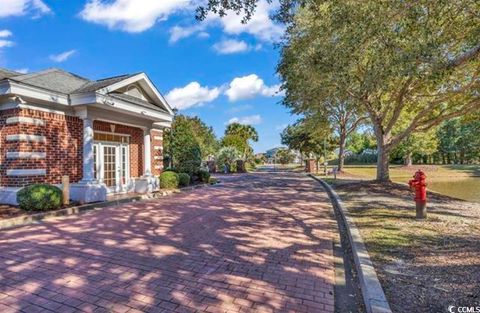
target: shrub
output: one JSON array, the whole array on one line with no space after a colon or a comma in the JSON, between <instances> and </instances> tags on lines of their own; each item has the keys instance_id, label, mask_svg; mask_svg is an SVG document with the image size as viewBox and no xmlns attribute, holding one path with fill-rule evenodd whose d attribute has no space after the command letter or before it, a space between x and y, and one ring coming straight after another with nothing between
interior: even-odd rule
<instances>
[{"instance_id":1,"label":"shrub","mask_svg":"<svg viewBox=\"0 0 480 313\"><path fill-rule=\"evenodd\" d=\"M174 167L168 167L163 170L165 171L170 171L178 173L178 170Z\"/></svg>"},{"instance_id":2,"label":"shrub","mask_svg":"<svg viewBox=\"0 0 480 313\"><path fill-rule=\"evenodd\" d=\"M199 178L200 181L204 183L208 183L210 178L210 174L207 170L203 169L199 169L197 172L197 174Z\"/></svg>"},{"instance_id":3,"label":"shrub","mask_svg":"<svg viewBox=\"0 0 480 313\"><path fill-rule=\"evenodd\" d=\"M169 189L170 188L178 188L179 182L179 175L176 173L172 171L166 171L160 174L160 187L163 188Z\"/></svg>"},{"instance_id":4,"label":"shrub","mask_svg":"<svg viewBox=\"0 0 480 313\"><path fill-rule=\"evenodd\" d=\"M17 201L19 204L20 208L29 211L44 211L56 209L61 208L63 200L63 196L62 192L58 187L46 184L34 184L23 188L17 194Z\"/></svg>"},{"instance_id":5,"label":"shrub","mask_svg":"<svg viewBox=\"0 0 480 313\"><path fill-rule=\"evenodd\" d=\"M238 158L240 154L234 147L224 147L219 150L219 151L216 157L216 159L219 169L220 173L224 171L224 167L226 166L228 172L234 172L236 169L236 164L235 162Z\"/></svg>"},{"instance_id":6,"label":"shrub","mask_svg":"<svg viewBox=\"0 0 480 313\"><path fill-rule=\"evenodd\" d=\"M209 182L209 183L213 185L219 182L218 181L215 177L214 179L214 177L210 177Z\"/></svg>"},{"instance_id":7,"label":"shrub","mask_svg":"<svg viewBox=\"0 0 480 313\"><path fill-rule=\"evenodd\" d=\"M179 185L182 187L188 186L190 183L190 175L189 175L186 173L180 173L178 174L179 178Z\"/></svg>"}]
</instances>

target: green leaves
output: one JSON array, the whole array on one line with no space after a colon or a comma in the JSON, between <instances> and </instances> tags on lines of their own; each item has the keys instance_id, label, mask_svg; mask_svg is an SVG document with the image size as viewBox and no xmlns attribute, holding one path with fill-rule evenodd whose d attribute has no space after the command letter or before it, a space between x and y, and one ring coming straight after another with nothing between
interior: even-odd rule
<instances>
[{"instance_id":1,"label":"green leaves","mask_svg":"<svg viewBox=\"0 0 480 313\"><path fill-rule=\"evenodd\" d=\"M230 123L225 130L225 135L222 139L222 146L227 147L233 147L242 154L244 159L253 155L253 150L250 146L249 142L250 140L256 142L258 141L258 134L256 130L253 126L249 125L245 125L237 123Z\"/></svg>"}]
</instances>

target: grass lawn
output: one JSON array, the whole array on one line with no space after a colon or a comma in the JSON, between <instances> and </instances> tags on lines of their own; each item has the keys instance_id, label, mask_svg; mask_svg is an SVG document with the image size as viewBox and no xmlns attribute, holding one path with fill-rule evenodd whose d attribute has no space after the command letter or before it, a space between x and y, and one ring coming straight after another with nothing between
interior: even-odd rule
<instances>
[{"instance_id":1,"label":"grass lawn","mask_svg":"<svg viewBox=\"0 0 480 313\"><path fill-rule=\"evenodd\" d=\"M428 219L424 221L415 220L415 208L411 193L407 186L395 184L380 184L370 181L328 179L350 212L363 237L389 301L394 312L446 312L448 305L480 306L480 204L459 201L437 194L430 195L428 206ZM449 172L448 168L439 170ZM372 171L369 167L364 171Z\"/></svg>"},{"instance_id":2,"label":"grass lawn","mask_svg":"<svg viewBox=\"0 0 480 313\"><path fill-rule=\"evenodd\" d=\"M421 169L426 173L427 179L427 190L434 191L451 197L480 203L480 165L414 165L409 167L398 165L391 165L390 172L390 176L392 181L405 184L409 181L417 170ZM370 180L375 178L376 174L376 167L373 165L347 165L343 173L337 176L342 179L365 180Z\"/></svg>"},{"instance_id":3,"label":"grass lawn","mask_svg":"<svg viewBox=\"0 0 480 313\"><path fill-rule=\"evenodd\" d=\"M400 165L390 165L390 176L393 181L399 181L404 182L412 177L412 173L421 168L426 174L428 178L439 178L452 177L465 178L469 177L480 176L480 165L415 165L408 167ZM348 174L364 178L373 179L376 177L376 165L347 165L345 168L345 173Z\"/></svg>"}]
</instances>

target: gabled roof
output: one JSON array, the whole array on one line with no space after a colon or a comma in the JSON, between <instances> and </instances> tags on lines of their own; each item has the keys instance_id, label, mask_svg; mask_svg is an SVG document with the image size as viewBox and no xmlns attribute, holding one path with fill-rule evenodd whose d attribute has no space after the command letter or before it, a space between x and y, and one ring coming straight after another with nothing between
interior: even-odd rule
<instances>
[{"instance_id":1,"label":"gabled roof","mask_svg":"<svg viewBox=\"0 0 480 313\"><path fill-rule=\"evenodd\" d=\"M18 72L12 71L5 69L0 68L0 80L2 80L6 78L14 77L16 76L23 75L23 74Z\"/></svg>"},{"instance_id":2,"label":"gabled roof","mask_svg":"<svg viewBox=\"0 0 480 313\"><path fill-rule=\"evenodd\" d=\"M110 97L126 101L131 102L143 107L153 109L161 109L163 112L168 113L167 110L166 110L148 102L143 100L136 97L125 94L112 92L113 93L109 93Z\"/></svg>"},{"instance_id":3,"label":"gabled roof","mask_svg":"<svg viewBox=\"0 0 480 313\"><path fill-rule=\"evenodd\" d=\"M58 69L53 68L38 72L11 77L10 80L11 80L27 84L33 86L43 88L48 90L66 94L69 94L74 92L89 82L89 80L81 77L77 75Z\"/></svg>"},{"instance_id":4,"label":"gabled roof","mask_svg":"<svg viewBox=\"0 0 480 313\"><path fill-rule=\"evenodd\" d=\"M75 93L81 93L97 91L98 90L116 83L136 75L138 74L125 74L127 75L123 75L107 78L94 81L90 81L79 89L75 90Z\"/></svg>"},{"instance_id":5,"label":"gabled roof","mask_svg":"<svg viewBox=\"0 0 480 313\"><path fill-rule=\"evenodd\" d=\"M128 74L122 75L96 80L90 80L60 69L54 68L28 74L24 74L0 68L0 81L7 80L67 95L81 94L86 93L98 93L111 96L118 99L148 108L172 114L174 113L166 101L153 84L144 73ZM114 92L121 87L132 83L133 82L141 82L144 87L155 103L151 103L139 98Z\"/></svg>"}]
</instances>

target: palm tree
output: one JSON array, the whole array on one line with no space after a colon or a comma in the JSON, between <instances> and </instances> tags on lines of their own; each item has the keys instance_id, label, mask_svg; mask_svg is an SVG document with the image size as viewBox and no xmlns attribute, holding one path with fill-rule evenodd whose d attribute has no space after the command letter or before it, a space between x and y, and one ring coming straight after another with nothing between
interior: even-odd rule
<instances>
[{"instance_id":1,"label":"palm tree","mask_svg":"<svg viewBox=\"0 0 480 313\"><path fill-rule=\"evenodd\" d=\"M225 137L230 136L235 136L241 139L243 148L243 157L246 158L249 150L251 149L248 142L250 140L257 142L258 140L258 134L256 130L253 126L249 125L245 125L238 123L232 123L227 126L225 133Z\"/></svg>"}]
</instances>

